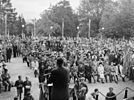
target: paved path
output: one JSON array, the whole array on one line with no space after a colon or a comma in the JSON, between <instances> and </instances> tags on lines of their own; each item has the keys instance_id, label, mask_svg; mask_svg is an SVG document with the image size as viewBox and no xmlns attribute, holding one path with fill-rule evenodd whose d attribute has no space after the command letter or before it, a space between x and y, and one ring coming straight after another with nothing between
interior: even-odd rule
<instances>
[{"instance_id":1,"label":"paved path","mask_svg":"<svg viewBox=\"0 0 134 100\"><path fill-rule=\"evenodd\" d=\"M10 64L9 62L7 65L9 70L9 72L11 76L11 81L14 82L18 79L18 75L21 75L23 80L25 80L25 77L27 76L30 78L28 79L32 81L32 88L31 92L35 99L36 100L38 100L39 90L38 79L34 77L33 70L31 70L27 67L25 63L22 63L22 59L20 58L13 59L15 58L13 58ZM12 88L11 91L12 92L2 92L2 94L0 94L0 100L14 100L13 98L17 95L16 92L16 88Z\"/></svg>"},{"instance_id":2,"label":"paved path","mask_svg":"<svg viewBox=\"0 0 134 100\"><path fill-rule=\"evenodd\" d=\"M31 92L34 97L35 100L39 100L39 90L38 79L36 78L34 78L33 70L31 70L27 67L25 63L22 63L22 59L20 58L13 59L15 58L13 58L10 64L9 62L7 65L8 66L9 72L11 76L11 81L15 82L19 74L20 75L21 75L24 81L25 79L25 77L28 76L32 82L32 88ZM96 88L97 88L101 91L102 91L103 94L106 94L108 92L108 88L110 87L114 87L114 91L116 94L122 90L122 89L126 87L130 87L130 88L134 89L134 83L129 81L125 82L125 83L120 81L119 84L113 83L108 83L102 84L98 83L94 84L88 84L89 91L88 94L89 94ZM13 99L16 95L16 90L17 89L13 88L12 87L11 92L2 92L2 94L0 94L0 100L15 100ZM118 97L117 95L117 100L123 100L124 94L126 92L121 93ZM129 97L134 96L134 92L129 91L128 94L130 95L128 95ZM103 96L101 95L99 95L99 100L105 100ZM72 85L71 86L72 88Z\"/></svg>"}]
</instances>

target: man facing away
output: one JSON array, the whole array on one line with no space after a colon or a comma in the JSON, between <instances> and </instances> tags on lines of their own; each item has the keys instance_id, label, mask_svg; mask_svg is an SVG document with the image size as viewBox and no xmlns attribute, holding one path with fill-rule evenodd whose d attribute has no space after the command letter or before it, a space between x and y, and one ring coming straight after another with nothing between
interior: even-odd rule
<instances>
[{"instance_id":1,"label":"man facing away","mask_svg":"<svg viewBox=\"0 0 134 100\"><path fill-rule=\"evenodd\" d=\"M52 91L51 96L51 100L69 100L69 90L68 92L69 88L68 89L69 81L69 71L65 68L63 66L63 61L64 63L63 59L59 58L57 61L57 68L51 72L51 75L48 81L48 83L53 83Z\"/></svg>"}]
</instances>

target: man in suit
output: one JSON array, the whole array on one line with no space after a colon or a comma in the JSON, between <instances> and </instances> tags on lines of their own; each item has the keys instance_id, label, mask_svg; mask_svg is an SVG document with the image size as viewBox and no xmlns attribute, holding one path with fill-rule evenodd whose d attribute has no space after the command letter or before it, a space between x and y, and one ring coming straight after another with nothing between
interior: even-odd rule
<instances>
[{"instance_id":1,"label":"man in suit","mask_svg":"<svg viewBox=\"0 0 134 100\"><path fill-rule=\"evenodd\" d=\"M116 95L117 94L113 93L113 88L111 87L110 86L109 91L106 96L105 100L116 100Z\"/></svg>"},{"instance_id":2,"label":"man in suit","mask_svg":"<svg viewBox=\"0 0 134 100\"><path fill-rule=\"evenodd\" d=\"M6 49L6 56L7 60L6 58L7 62L10 62L12 54L12 49L8 46Z\"/></svg>"},{"instance_id":3,"label":"man in suit","mask_svg":"<svg viewBox=\"0 0 134 100\"><path fill-rule=\"evenodd\" d=\"M24 98L27 94L28 93L31 91L31 85L32 87L31 80L30 82L28 77L26 77L26 82L25 80L23 84L24 90Z\"/></svg>"},{"instance_id":4,"label":"man in suit","mask_svg":"<svg viewBox=\"0 0 134 100\"><path fill-rule=\"evenodd\" d=\"M15 45L17 44L13 45L13 53L15 59L17 55L17 45Z\"/></svg>"},{"instance_id":5,"label":"man in suit","mask_svg":"<svg viewBox=\"0 0 134 100\"><path fill-rule=\"evenodd\" d=\"M20 100L21 100L23 89L23 79L22 81L21 76L18 76L18 80L15 82L15 86L17 89L17 96L19 99Z\"/></svg>"},{"instance_id":6,"label":"man in suit","mask_svg":"<svg viewBox=\"0 0 134 100\"><path fill-rule=\"evenodd\" d=\"M51 100L69 100L69 93L68 89L69 91L68 85L69 87L69 71L65 68L63 67L63 63L64 63L63 59L59 58L57 61L57 68L52 71L51 74L50 79L49 77L48 83L53 83L52 91L51 96Z\"/></svg>"}]
</instances>

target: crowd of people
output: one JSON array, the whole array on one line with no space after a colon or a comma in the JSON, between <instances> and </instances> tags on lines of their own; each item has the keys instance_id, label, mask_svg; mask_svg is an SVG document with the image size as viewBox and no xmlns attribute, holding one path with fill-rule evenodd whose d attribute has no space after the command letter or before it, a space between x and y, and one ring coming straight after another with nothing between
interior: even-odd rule
<instances>
[{"instance_id":1,"label":"crowd of people","mask_svg":"<svg viewBox=\"0 0 134 100\"><path fill-rule=\"evenodd\" d=\"M76 85L78 84L82 77L86 83L87 80L88 82L89 83L94 83L99 82L103 83L114 82L118 84L119 80L121 79L124 83L126 79L127 78L132 81L134 80L133 69L133 57L134 55L132 43L129 42L131 41L126 40L106 39L102 40L98 39L91 39L89 40L84 38L78 39L74 39L70 38L62 40L63 39L57 38L54 38L50 39L46 39L34 42L31 42L30 46L25 46L31 51L27 54L23 54L23 61L26 61L29 68L34 69L35 78L38 74L40 83L45 82L49 79L50 73L55 69L57 65L56 62L58 58L62 58L63 60L63 66L67 68L69 71L70 83L72 79ZM79 88L78 88L78 92L82 89L84 88L82 87L87 85L85 84L86 85L82 85L81 89ZM76 97L74 95L74 100L75 100ZM87 86L86 88L85 86L86 90L87 92ZM83 99L78 99L81 100L85 100Z\"/></svg>"},{"instance_id":2,"label":"crowd of people","mask_svg":"<svg viewBox=\"0 0 134 100\"><path fill-rule=\"evenodd\" d=\"M20 55L22 56L22 61L27 64L29 68L34 70L34 75L39 78L39 83L43 83L45 82L52 83L54 82L59 85L60 88L61 84L61 83L55 81L55 77L60 79L58 81L62 82L62 77L64 81L63 84L65 83L65 87L67 86L66 82L67 83L69 84L72 80L74 82L75 86L74 85L74 90L71 91L71 95L73 95L73 100L77 100L77 97L81 100L85 100L85 98L80 98L81 96L78 95L84 95L86 94L88 90L87 85L83 82L94 83L99 82L103 84L105 83L112 82L119 83L120 79L124 82L125 82L127 77L130 81L134 81L134 62L133 64L134 56L134 50L131 42L127 40L123 39L102 39L94 38L90 39L82 38L68 38L64 39L53 37L51 39L46 38L40 39L28 39L30 38L24 39L19 39L18 41L14 39L5 45L1 49L0 56L1 62L10 62L11 60L11 56L16 57ZM1 81L6 85L5 89L5 91L8 85L9 87L9 92L10 90L10 83L8 80L10 79L10 75L7 75L8 74L8 70L7 69L5 70L0 72L1 77L0 80ZM23 86L26 90L25 84L21 81L21 76L18 77L18 81L16 81L15 86L16 86L18 91L17 92L20 99L21 100L21 94ZM57 73L57 71L53 71L58 65L59 67L63 66L67 69L65 70L63 68L62 71L65 71L62 75L67 74L64 76L57 76L52 74ZM57 99L55 97L55 94L52 100L63 100L60 98L62 93L64 93L62 89L61 88L61 93L56 97L60 97ZM5 83L4 76L5 75L9 76L7 77ZM23 95L25 96L30 93L29 92L28 90L28 92ZM4 63L0 68L4 69ZM108 100L117 100L115 99L105 99ZM61 70L60 68L58 71L59 73ZM17 84L22 84L23 83L23 85L19 85ZM84 92L80 92L80 90L82 91ZM64 97L63 94L62 97ZM60 63L57 62L59 61ZM65 77L68 76L70 77ZM45 99L40 99L43 100Z\"/></svg>"}]
</instances>

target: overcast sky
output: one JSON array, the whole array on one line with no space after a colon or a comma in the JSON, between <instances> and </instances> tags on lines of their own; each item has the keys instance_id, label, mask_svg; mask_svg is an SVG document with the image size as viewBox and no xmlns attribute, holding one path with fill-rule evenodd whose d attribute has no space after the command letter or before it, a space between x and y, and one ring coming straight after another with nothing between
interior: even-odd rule
<instances>
[{"instance_id":1,"label":"overcast sky","mask_svg":"<svg viewBox=\"0 0 134 100\"><path fill-rule=\"evenodd\" d=\"M30 19L38 18L40 17L40 13L44 11L45 9L49 8L50 4L54 5L55 4L59 2L60 1L62 0L11 0L12 3L14 8L16 8L16 10L19 14L23 14L23 15L27 21L32 20ZM79 5L79 1L81 0L67 0L71 2L70 3L73 9L76 9Z\"/></svg>"}]
</instances>

